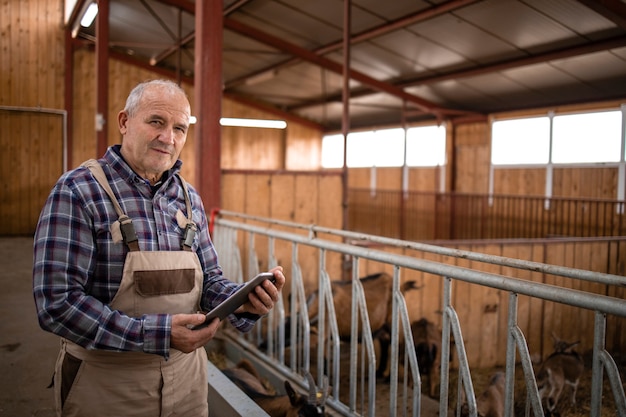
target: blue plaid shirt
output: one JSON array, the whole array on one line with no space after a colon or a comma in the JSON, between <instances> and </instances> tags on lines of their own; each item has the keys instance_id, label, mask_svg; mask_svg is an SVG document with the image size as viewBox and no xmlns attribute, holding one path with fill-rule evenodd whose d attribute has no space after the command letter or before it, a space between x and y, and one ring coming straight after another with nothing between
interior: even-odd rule
<instances>
[{"instance_id":1,"label":"blue plaid shirt","mask_svg":"<svg viewBox=\"0 0 626 417\"><path fill-rule=\"evenodd\" d=\"M41 212L34 240L33 287L39 322L42 328L72 341L85 348L124 351L141 351L169 357L171 324L171 314L148 314L138 318L132 318L108 307L121 282L124 261L128 248L122 243L112 243L110 225L117 220L117 215L108 196L86 167L79 167L62 175L52 190ZM180 251L183 231L178 225L175 217L178 210L186 213L183 189L178 175L182 162L178 160L173 168L164 175L162 185L154 191L149 183L135 173L123 159L120 153L120 144L108 149L100 162L123 211L133 220L140 249L144 251ZM208 230L206 215L200 195L189 185L193 219L198 228L192 248L198 255L204 274L201 307L207 312L227 297L240 286L224 278ZM249 331L259 317L254 315L232 315L228 318L239 331Z\"/></svg>"}]
</instances>

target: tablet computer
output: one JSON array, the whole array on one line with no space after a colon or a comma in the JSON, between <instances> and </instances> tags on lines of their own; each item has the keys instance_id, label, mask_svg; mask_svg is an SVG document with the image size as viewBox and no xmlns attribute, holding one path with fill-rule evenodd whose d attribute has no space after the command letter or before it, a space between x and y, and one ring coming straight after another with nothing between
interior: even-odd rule
<instances>
[{"instance_id":1,"label":"tablet computer","mask_svg":"<svg viewBox=\"0 0 626 417\"><path fill-rule=\"evenodd\" d=\"M223 320L248 300L248 294L258 285L267 280L275 282L274 274L271 272L263 272L244 284L241 288L237 290L221 303L205 315L205 320L202 324L192 327L193 331L207 326L216 317Z\"/></svg>"}]
</instances>

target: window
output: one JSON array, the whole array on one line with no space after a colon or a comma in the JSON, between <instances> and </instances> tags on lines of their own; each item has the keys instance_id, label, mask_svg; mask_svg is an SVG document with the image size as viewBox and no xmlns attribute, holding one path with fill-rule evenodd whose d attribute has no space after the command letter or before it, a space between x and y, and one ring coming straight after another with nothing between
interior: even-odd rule
<instances>
[{"instance_id":1,"label":"window","mask_svg":"<svg viewBox=\"0 0 626 417\"><path fill-rule=\"evenodd\" d=\"M492 152L491 156L492 164L496 165L517 164L545 164L549 162L550 128L550 121L548 117L540 117L538 118L530 118L510 120L495 121L492 126Z\"/></svg>"},{"instance_id":2,"label":"window","mask_svg":"<svg viewBox=\"0 0 626 417\"><path fill-rule=\"evenodd\" d=\"M401 167L404 162L404 148L405 130L400 128L372 131L348 133L347 154L347 167ZM436 166L445 164L445 148L446 132L445 127L439 126L411 127L406 132L407 166ZM322 168L339 168L343 166L343 134L324 136L322 143Z\"/></svg>"},{"instance_id":3,"label":"window","mask_svg":"<svg viewBox=\"0 0 626 417\"><path fill-rule=\"evenodd\" d=\"M621 111L592 113L556 116L553 121L553 150L552 159L554 163L591 163L620 162L621 134Z\"/></svg>"},{"instance_id":4,"label":"window","mask_svg":"<svg viewBox=\"0 0 626 417\"><path fill-rule=\"evenodd\" d=\"M343 156L344 152L343 137L342 133L341 134L333 135L324 136L322 140L322 150L321 155L323 168L341 168L343 165Z\"/></svg>"},{"instance_id":5,"label":"window","mask_svg":"<svg viewBox=\"0 0 626 417\"><path fill-rule=\"evenodd\" d=\"M346 159L348 167L370 167L376 165L375 146L375 139L373 130L368 132L348 133L347 144L347 157Z\"/></svg>"},{"instance_id":6,"label":"window","mask_svg":"<svg viewBox=\"0 0 626 417\"><path fill-rule=\"evenodd\" d=\"M622 140L622 111L612 111L559 115L552 117L552 149L550 149L550 117L543 117L495 121L492 126L492 151L491 160L493 165L547 164L550 160L556 164L589 163L616 163L620 161L620 152Z\"/></svg>"},{"instance_id":7,"label":"window","mask_svg":"<svg viewBox=\"0 0 626 417\"><path fill-rule=\"evenodd\" d=\"M426 126L424 127L417 127L408 129L407 134L407 166L441 166L445 165L446 155L446 129L442 126Z\"/></svg>"}]
</instances>

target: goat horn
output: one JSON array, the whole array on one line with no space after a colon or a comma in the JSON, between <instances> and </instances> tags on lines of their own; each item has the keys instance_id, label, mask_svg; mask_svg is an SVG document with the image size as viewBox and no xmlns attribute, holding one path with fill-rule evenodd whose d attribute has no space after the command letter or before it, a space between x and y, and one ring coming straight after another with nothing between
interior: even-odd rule
<instances>
[{"instance_id":1,"label":"goat horn","mask_svg":"<svg viewBox=\"0 0 626 417\"><path fill-rule=\"evenodd\" d=\"M305 376L308 382L309 386L309 396L308 400L310 404L317 404L317 388L315 382L312 375L311 376L310 372L306 372Z\"/></svg>"}]
</instances>

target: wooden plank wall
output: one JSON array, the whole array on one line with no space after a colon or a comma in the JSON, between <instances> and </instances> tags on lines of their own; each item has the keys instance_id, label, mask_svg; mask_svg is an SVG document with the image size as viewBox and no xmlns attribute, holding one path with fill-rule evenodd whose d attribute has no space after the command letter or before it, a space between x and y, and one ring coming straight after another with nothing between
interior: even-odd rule
<instances>
[{"instance_id":1,"label":"wooden plank wall","mask_svg":"<svg viewBox=\"0 0 626 417\"><path fill-rule=\"evenodd\" d=\"M64 107L63 94L64 59L63 32L59 30L62 19L62 1L1 1L0 6L0 50L2 54L0 61L0 106L36 109L40 108L62 111ZM0 177L2 181L0 188L0 235L15 235L34 230L42 206L54 181L62 173L63 115L40 112L22 112L1 110L0 115Z\"/></svg>"},{"instance_id":2,"label":"wooden plank wall","mask_svg":"<svg viewBox=\"0 0 626 417\"><path fill-rule=\"evenodd\" d=\"M340 173L331 173L323 175L299 171L261 171L255 172L235 170L226 170L222 178L223 209L251 215L305 224L317 225L337 229L341 229L341 196L342 189ZM317 250L303 247L299 249L298 258L306 288L312 288L317 286L317 272L319 268L319 259ZM292 249L290 244L276 242L275 254L277 262L285 267L285 274L288 279L287 288L290 288ZM257 238L255 246L259 254L259 270L266 270L269 264L267 239ZM335 254L326 258L327 271L338 280L341 276L341 257ZM244 266L248 265L250 242L241 235L239 243ZM335 236L327 238L339 242ZM244 268L248 275L254 273ZM280 230L285 229L279 226L273 226Z\"/></svg>"},{"instance_id":3,"label":"wooden plank wall","mask_svg":"<svg viewBox=\"0 0 626 417\"><path fill-rule=\"evenodd\" d=\"M486 193L489 191L490 137L489 125L486 123L471 123L460 125L454 127L454 144L452 148L452 154L448 155L448 159L453 165L453 170L454 174L452 180L453 183L451 191L463 193Z\"/></svg>"},{"instance_id":4,"label":"wooden plank wall","mask_svg":"<svg viewBox=\"0 0 626 417\"><path fill-rule=\"evenodd\" d=\"M0 106L46 108L64 110L65 54L63 20L63 1L27 0L19 2L4 1L0 3L0 46L4 56L0 63ZM5 180L0 191L4 202L0 208L0 235L28 235L34 232L40 210L50 190L63 171L63 145L62 116L39 113L19 114L14 112L0 111L0 143L4 151L1 157L0 175ZM321 131L291 122L285 130L223 128L222 159L226 168L315 170L320 167ZM68 128L72 138L68 168L74 168L87 159L101 157L96 154L95 115L95 57L92 48L86 47L74 50L72 58L74 74L73 123ZM108 145L119 143L121 139L117 126L117 114L123 108L128 93L136 83L165 76L112 58L109 63L109 108L105 118L108 131ZM195 133L192 125L181 157L184 161L182 174L192 185L195 181ZM224 99L223 114L230 117L269 117L262 113ZM193 86L182 83L188 95L193 109L194 97Z\"/></svg>"}]
</instances>

